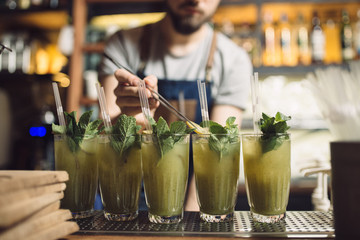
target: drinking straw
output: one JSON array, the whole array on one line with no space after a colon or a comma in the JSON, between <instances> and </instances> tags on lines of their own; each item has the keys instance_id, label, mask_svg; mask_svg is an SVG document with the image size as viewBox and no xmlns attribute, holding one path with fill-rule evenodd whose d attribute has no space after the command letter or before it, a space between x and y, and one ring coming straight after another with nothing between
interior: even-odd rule
<instances>
[{"instance_id":1,"label":"drinking straw","mask_svg":"<svg viewBox=\"0 0 360 240\"><path fill-rule=\"evenodd\" d=\"M103 103L106 115L106 119L108 127L111 127L112 126L111 121L110 115L109 114L108 105L107 105L105 96L104 87L101 87L100 91L101 93Z\"/></svg>"},{"instance_id":2,"label":"drinking straw","mask_svg":"<svg viewBox=\"0 0 360 240\"><path fill-rule=\"evenodd\" d=\"M179 109L180 113L185 114L186 110L185 112L185 99L184 92L182 89L179 93L179 98L178 96L179 102Z\"/></svg>"},{"instance_id":3,"label":"drinking straw","mask_svg":"<svg viewBox=\"0 0 360 240\"><path fill-rule=\"evenodd\" d=\"M209 128L209 115L207 101L206 91L206 87L205 82L201 82L201 80L199 79L197 80L199 97L201 110L202 119L205 128Z\"/></svg>"},{"instance_id":4,"label":"drinking straw","mask_svg":"<svg viewBox=\"0 0 360 240\"><path fill-rule=\"evenodd\" d=\"M58 84L54 82L52 83L54 94L55 100L57 111L59 122L60 126L64 126L65 128L65 121L63 109L60 97L59 90L57 85Z\"/></svg>"},{"instance_id":5,"label":"drinking straw","mask_svg":"<svg viewBox=\"0 0 360 240\"><path fill-rule=\"evenodd\" d=\"M138 89L140 101L142 111L144 118L145 126L147 130L152 130L152 128L150 124L150 118L151 114L150 113L150 109L148 99L146 95L146 88L145 83L142 79L141 81L140 79Z\"/></svg>"},{"instance_id":6,"label":"drinking straw","mask_svg":"<svg viewBox=\"0 0 360 240\"><path fill-rule=\"evenodd\" d=\"M253 122L254 132L257 134L261 133L260 132L260 118L259 99L259 89L258 72L255 72L253 76L252 74L250 77L251 83L251 90L252 102L253 118Z\"/></svg>"},{"instance_id":7,"label":"drinking straw","mask_svg":"<svg viewBox=\"0 0 360 240\"><path fill-rule=\"evenodd\" d=\"M359 95L360 85L360 75L358 75L358 71L359 65L350 65L350 71L339 67L329 67L325 69L315 69L314 74L310 73L307 77L306 85L311 90L323 117L327 123L330 131L336 140L351 141L356 141L360 140L360 99Z\"/></svg>"},{"instance_id":8,"label":"drinking straw","mask_svg":"<svg viewBox=\"0 0 360 240\"><path fill-rule=\"evenodd\" d=\"M96 88L98 96L100 108L101 114L104 122L105 128L108 132L111 127L112 126L110 117L108 111L106 103L105 95L103 87L100 88L100 85L97 81L96 86Z\"/></svg>"}]
</instances>

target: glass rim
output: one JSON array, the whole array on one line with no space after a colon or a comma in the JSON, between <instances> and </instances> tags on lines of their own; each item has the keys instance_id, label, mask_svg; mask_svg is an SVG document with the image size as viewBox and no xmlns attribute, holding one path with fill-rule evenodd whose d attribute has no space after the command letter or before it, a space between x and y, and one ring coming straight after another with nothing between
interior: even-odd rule
<instances>
[{"instance_id":1,"label":"glass rim","mask_svg":"<svg viewBox=\"0 0 360 240\"><path fill-rule=\"evenodd\" d=\"M53 136L56 137L71 137L69 138L76 136L82 136L90 138L88 139L93 138L99 136L99 134L94 134L96 135L90 134L76 134L71 136L65 135L67 134L54 133Z\"/></svg>"},{"instance_id":2,"label":"glass rim","mask_svg":"<svg viewBox=\"0 0 360 240\"><path fill-rule=\"evenodd\" d=\"M283 136L287 135L289 136L292 134L290 133L273 133L269 134L257 133L242 133L241 135L245 137L248 136L262 136L266 135L273 136Z\"/></svg>"},{"instance_id":3,"label":"glass rim","mask_svg":"<svg viewBox=\"0 0 360 240\"><path fill-rule=\"evenodd\" d=\"M169 133L167 134L161 134L161 136L184 136L191 135L191 133L178 133L172 134L174 133ZM146 133L142 133L138 135L145 136L151 136L156 135L154 136L158 135L153 133L150 134Z\"/></svg>"},{"instance_id":4,"label":"glass rim","mask_svg":"<svg viewBox=\"0 0 360 240\"><path fill-rule=\"evenodd\" d=\"M117 135L124 135L120 133L100 133L102 134L97 134L97 136L102 136ZM139 136L142 134L137 134L139 133L135 134L131 134L127 136L124 137L133 136Z\"/></svg>"},{"instance_id":5,"label":"glass rim","mask_svg":"<svg viewBox=\"0 0 360 240\"><path fill-rule=\"evenodd\" d=\"M240 136L243 134L239 133L235 134L231 134L227 133L228 134L222 133L218 133L212 134L214 133L209 133L203 134L193 133L192 136L200 136L198 137L205 136L209 136L213 135L218 136Z\"/></svg>"}]
</instances>

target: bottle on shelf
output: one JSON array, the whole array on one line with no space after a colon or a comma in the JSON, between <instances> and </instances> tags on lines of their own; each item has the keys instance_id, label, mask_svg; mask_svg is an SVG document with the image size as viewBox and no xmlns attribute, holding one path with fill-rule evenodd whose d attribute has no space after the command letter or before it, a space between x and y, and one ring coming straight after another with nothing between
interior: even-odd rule
<instances>
[{"instance_id":1,"label":"bottle on shelf","mask_svg":"<svg viewBox=\"0 0 360 240\"><path fill-rule=\"evenodd\" d=\"M28 9L31 5L31 1L29 0L19 0L18 3L20 9Z\"/></svg>"},{"instance_id":2,"label":"bottle on shelf","mask_svg":"<svg viewBox=\"0 0 360 240\"><path fill-rule=\"evenodd\" d=\"M296 28L297 45L298 57L298 63L299 63L303 65L310 65L311 63L311 56L309 42L309 34L308 27L305 21L304 17L302 13L298 13L297 17Z\"/></svg>"},{"instance_id":3,"label":"bottle on shelf","mask_svg":"<svg viewBox=\"0 0 360 240\"><path fill-rule=\"evenodd\" d=\"M32 7L39 7L55 9L59 7L60 3L59 0L2 0L4 1L0 1L0 7L4 6L4 5L11 10L18 9L24 10L29 9ZM61 1L64 2L64 1L65 0Z\"/></svg>"},{"instance_id":4,"label":"bottle on shelf","mask_svg":"<svg viewBox=\"0 0 360 240\"><path fill-rule=\"evenodd\" d=\"M288 17L286 13L282 13L280 17L279 26L279 35L281 51L281 64L285 66L293 66L297 64L297 58L295 49L293 43L292 39L292 35L290 25L288 19Z\"/></svg>"},{"instance_id":5,"label":"bottle on shelf","mask_svg":"<svg viewBox=\"0 0 360 240\"><path fill-rule=\"evenodd\" d=\"M348 61L353 59L354 58L353 39L353 31L350 22L350 17L348 12L345 8L342 11L342 17L341 36L341 41L342 53L343 61Z\"/></svg>"},{"instance_id":6,"label":"bottle on shelf","mask_svg":"<svg viewBox=\"0 0 360 240\"><path fill-rule=\"evenodd\" d=\"M324 34L322 28L320 24L320 19L317 11L313 11L312 23L311 42L312 62L313 63L323 63L324 58L325 54L325 39Z\"/></svg>"},{"instance_id":7,"label":"bottle on shelf","mask_svg":"<svg viewBox=\"0 0 360 240\"><path fill-rule=\"evenodd\" d=\"M325 49L324 63L327 64L338 64L342 63L342 52L341 47L340 32L340 28L339 24L335 22L337 12L335 11L328 11L327 14L327 19L325 24L324 25L324 30L325 40L326 44Z\"/></svg>"},{"instance_id":8,"label":"bottle on shelf","mask_svg":"<svg viewBox=\"0 0 360 240\"><path fill-rule=\"evenodd\" d=\"M263 36L263 65L266 66L273 66L280 65L281 61L281 60L278 56L278 52L277 39L275 31L275 24L273 21L273 16L271 12L266 12L264 15Z\"/></svg>"},{"instance_id":9,"label":"bottle on shelf","mask_svg":"<svg viewBox=\"0 0 360 240\"><path fill-rule=\"evenodd\" d=\"M41 39L30 37L30 33L27 31L21 31L17 32L4 32L0 38L0 42L11 49L11 52L5 51L0 56L0 72L13 74L13 73L36 74L42 75L43 74L55 74L61 71L61 69L67 64L67 58L60 52L55 44L46 42Z\"/></svg>"}]
</instances>

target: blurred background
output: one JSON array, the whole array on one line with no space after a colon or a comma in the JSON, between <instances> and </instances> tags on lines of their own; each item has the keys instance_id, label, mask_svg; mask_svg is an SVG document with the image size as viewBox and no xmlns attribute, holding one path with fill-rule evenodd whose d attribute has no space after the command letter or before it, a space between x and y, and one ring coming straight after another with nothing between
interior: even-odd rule
<instances>
[{"instance_id":1,"label":"blurred background","mask_svg":"<svg viewBox=\"0 0 360 240\"><path fill-rule=\"evenodd\" d=\"M91 109L98 113L97 93L94 84L97 80L97 70L106 37L120 29L131 28L160 20L164 16L162 0L140 0L134 1L106 0L0 0L0 43L12 49L12 52L4 50L0 57L0 169L54 169L51 123L57 122L54 98L51 85L53 81L58 82L65 111L83 111ZM349 69L349 63L358 63L360 58L360 2L356 0L222 0L219 8L213 19L214 28L229 36L236 43L246 49L253 62L255 72L259 72L261 103L262 111L272 115L277 111L292 116L291 124L292 144L292 185L289 206L290 210L312 210L311 195L316 185L316 176L304 177L301 169L316 166L329 166L329 143L333 138L311 92L305 86L309 73L330 67ZM252 131L251 98L244 116L242 132ZM245 190L240 183L240 188L238 208L247 205Z\"/></svg>"}]
</instances>

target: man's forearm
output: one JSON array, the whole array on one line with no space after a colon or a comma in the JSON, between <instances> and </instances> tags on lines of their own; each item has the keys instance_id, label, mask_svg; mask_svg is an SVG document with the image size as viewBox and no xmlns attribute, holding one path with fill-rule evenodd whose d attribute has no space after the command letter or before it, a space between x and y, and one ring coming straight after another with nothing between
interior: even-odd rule
<instances>
[{"instance_id":1,"label":"man's forearm","mask_svg":"<svg viewBox=\"0 0 360 240\"><path fill-rule=\"evenodd\" d=\"M222 125L225 125L228 117L232 116L236 117L236 122L234 123L238 124L240 130L242 121L242 115L243 111L239 108L229 105L215 105L212 109L210 119Z\"/></svg>"}]
</instances>

